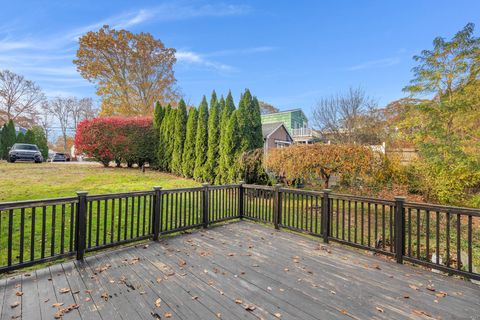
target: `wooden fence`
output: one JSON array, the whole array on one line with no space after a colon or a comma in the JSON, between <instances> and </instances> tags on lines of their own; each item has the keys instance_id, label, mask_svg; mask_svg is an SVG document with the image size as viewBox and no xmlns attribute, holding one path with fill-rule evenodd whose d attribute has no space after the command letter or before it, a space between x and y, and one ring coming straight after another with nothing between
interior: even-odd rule
<instances>
[{"instance_id":1,"label":"wooden fence","mask_svg":"<svg viewBox=\"0 0 480 320\"><path fill-rule=\"evenodd\" d=\"M324 242L332 241L394 257L399 264L405 261L423 265L446 272L480 280L480 275L477 270L480 266L480 210L474 209L406 202L404 198L398 197L393 201L389 200L332 193L328 190L313 191L285 188L279 185L273 187L242 184L211 186L205 183L202 187L164 190L158 186L149 191L96 195L89 195L85 192L78 192L76 197L41 200L0 203L0 272L6 272L35 264L72 256L82 260L85 253L146 239L158 240L161 235L183 231L235 219L248 219L274 225L276 229L283 228L323 238Z\"/></svg>"}]
</instances>

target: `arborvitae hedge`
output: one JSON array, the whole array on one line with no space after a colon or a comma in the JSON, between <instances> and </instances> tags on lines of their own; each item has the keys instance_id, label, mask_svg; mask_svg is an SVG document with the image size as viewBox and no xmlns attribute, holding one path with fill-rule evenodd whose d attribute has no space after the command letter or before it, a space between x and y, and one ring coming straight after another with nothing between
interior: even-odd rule
<instances>
[{"instance_id":1,"label":"arborvitae hedge","mask_svg":"<svg viewBox=\"0 0 480 320\"><path fill-rule=\"evenodd\" d=\"M210 104L210 108L208 122L208 146L206 168L205 176L205 180L210 183L214 183L215 179L216 171L218 164L219 150L220 126L220 106L218 101L216 95L215 91L213 91L211 100Z\"/></svg>"},{"instance_id":2,"label":"arborvitae hedge","mask_svg":"<svg viewBox=\"0 0 480 320\"><path fill-rule=\"evenodd\" d=\"M179 103L177 108L175 120L174 133L174 142L172 158L172 164L171 166L172 172L178 175L182 175L182 157L184 149L184 145L186 136L186 132L187 116L186 105L183 99Z\"/></svg>"},{"instance_id":3,"label":"arborvitae hedge","mask_svg":"<svg viewBox=\"0 0 480 320\"><path fill-rule=\"evenodd\" d=\"M182 174L188 178L192 178L195 165L195 149L197 126L197 121L198 113L196 108L190 108L188 113L188 117L186 129L186 136L185 140L183 153L182 158Z\"/></svg>"},{"instance_id":4,"label":"arborvitae hedge","mask_svg":"<svg viewBox=\"0 0 480 320\"><path fill-rule=\"evenodd\" d=\"M195 158L194 179L199 181L206 182L206 165L208 145L208 108L207 101L204 95L199 108L196 137L195 152Z\"/></svg>"},{"instance_id":5,"label":"arborvitae hedge","mask_svg":"<svg viewBox=\"0 0 480 320\"><path fill-rule=\"evenodd\" d=\"M260 108L257 100L247 89L241 96L238 110L236 111L232 95L230 91L225 99L221 98L219 102L214 90L209 107L204 96L198 110L192 107L187 108L184 101L180 101L177 108L162 107L158 102L155 106L152 124L153 138L152 144L155 148L156 159L155 164L161 170L196 179L203 182L228 183L237 181L244 177L238 159L245 152L263 147L263 138L261 128ZM142 148L148 149L148 145Z\"/></svg>"}]
</instances>

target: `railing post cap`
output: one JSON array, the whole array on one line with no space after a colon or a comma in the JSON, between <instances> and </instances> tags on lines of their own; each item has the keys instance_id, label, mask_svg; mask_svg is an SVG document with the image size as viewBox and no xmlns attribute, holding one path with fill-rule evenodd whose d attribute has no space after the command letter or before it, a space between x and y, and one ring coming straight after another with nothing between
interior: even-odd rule
<instances>
[{"instance_id":1,"label":"railing post cap","mask_svg":"<svg viewBox=\"0 0 480 320\"><path fill-rule=\"evenodd\" d=\"M246 183L244 180L242 180L238 182L240 183L238 184L242 185Z\"/></svg>"},{"instance_id":2,"label":"railing post cap","mask_svg":"<svg viewBox=\"0 0 480 320\"><path fill-rule=\"evenodd\" d=\"M278 183L274 185L275 187L280 188L284 185L280 183Z\"/></svg>"},{"instance_id":3,"label":"railing post cap","mask_svg":"<svg viewBox=\"0 0 480 320\"><path fill-rule=\"evenodd\" d=\"M322 192L325 193L331 193L332 189L323 189Z\"/></svg>"},{"instance_id":4,"label":"railing post cap","mask_svg":"<svg viewBox=\"0 0 480 320\"><path fill-rule=\"evenodd\" d=\"M163 188L160 186L155 186L152 188L156 191L160 190Z\"/></svg>"},{"instance_id":5,"label":"railing post cap","mask_svg":"<svg viewBox=\"0 0 480 320\"><path fill-rule=\"evenodd\" d=\"M396 196L394 197L395 201L399 201L404 202L406 201L406 197L402 196Z\"/></svg>"},{"instance_id":6,"label":"railing post cap","mask_svg":"<svg viewBox=\"0 0 480 320\"><path fill-rule=\"evenodd\" d=\"M78 191L76 192L78 196L87 196L88 195L88 191Z\"/></svg>"},{"instance_id":7,"label":"railing post cap","mask_svg":"<svg viewBox=\"0 0 480 320\"><path fill-rule=\"evenodd\" d=\"M202 183L202 184L203 187L207 187L211 184L207 183Z\"/></svg>"}]
</instances>

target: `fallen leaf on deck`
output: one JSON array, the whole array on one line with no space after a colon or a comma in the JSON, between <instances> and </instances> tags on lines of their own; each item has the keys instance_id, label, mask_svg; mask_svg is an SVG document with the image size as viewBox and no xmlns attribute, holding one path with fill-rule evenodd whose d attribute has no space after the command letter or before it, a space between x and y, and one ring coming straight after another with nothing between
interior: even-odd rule
<instances>
[{"instance_id":1,"label":"fallen leaf on deck","mask_svg":"<svg viewBox=\"0 0 480 320\"><path fill-rule=\"evenodd\" d=\"M172 316L173 315L169 312L167 312L164 314L165 318L171 318Z\"/></svg>"},{"instance_id":2,"label":"fallen leaf on deck","mask_svg":"<svg viewBox=\"0 0 480 320\"><path fill-rule=\"evenodd\" d=\"M244 302L240 299L236 299L235 302L237 304L241 304Z\"/></svg>"},{"instance_id":3,"label":"fallen leaf on deck","mask_svg":"<svg viewBox=\"0 0 480 320\"><path fill-rule=\"evenodd\" d=\"M52 304L52 307L58 308L64 304L63 302L59 302Z\"/></svg>"},{"instance_id":4,"label":"fallen leaf on deck","mask_svg":"<svg viewBox=\"0 0 480 320\"><path fill-rule=\"evenodd\" d=\"M245 308L245 310L249 311L253 311L257 308L253 305L247 305Z\"/></svg>"},{"instance_id":5,"label":"fallen leaf on deck","mask_svg":"<svg viewBox=\"0 0 480 320\"><path fill-rule=\"evenodd\" d=\"M432 292L436 291L436 289L430 286L427 286L426 289L430 291L434 291Z\"/></svg>"},{"instance_id":6,"label":"fallen leaf on deck","mask_svg":"<svg viewBox=\"0 0 480 320\"><path fill-rule=\"evenodd\" d=\"M155 302L155 306L158 307L160 307L161 303L161 299L159 297Z\"/></svg>"},{"instance_id":7,"label":"fallen leaf on deck","mask_svg":"<svg viewBox=\"0 0 480 320\"><path fill-rule=\"evenodd\" d=\"M19 291L17 291L16 294L16 296L22 296L23 294L23 292Z\"/></svg>"},{"instance_id":8,"label":"fallen leaf on deck","mask_svg":"<svg viewBox=\"0 0 480 320\"><path fill-rule=\"evenodd\" d=\"M179 264L180 267L182 267L186 265L186 261L184 260L180 260L178 264Z\"/></svg>"},{"instance_id":9,"label":"fallen leaf on deck","mask_svg":"<svg viewBox=\"0 0 480 320\"><path fill-rule=\"evenodd\" d=\"M69 288L62 288L58 291L62 294L70 292L70 289Z\"/></svg>"},{"instance_id":10,"label":"fallen leaf on deck","mask_svg":"<svg viewBox=\"0 0 480 320\"><path fill-rule=\"evenodd\" d=\"M383 308L378 307L376 307L376 310L382 313L385 311L382 309Z\"/></svg>"},{"instance_id":11,"label":"fallen leaf on deck","mask_svg":"<svg viewBox=\"0 0 480 320\"><path fill-rule=\"evenodd\" d=\"M157 277L156 280L157 283L159 283L163 280L162 279L161 277Z\"/></svg>"},{"instance_id":12,"label":"fallen leaf on deck","mask_svg":"<svg viewBox=\"0 0 480 320\"><path fill-rule=\"evenodd\" d=\"M281 316L281 313L275 313L274 316L278 318L281 318L282 314Z\"/></svg>"},{"instance_id":13,"label":"fallen leaf on deck","mask_svg":"<svg viewBox=\"0 0 480 320\"><path fill-rule=\"evenodd\" d=\"M426 316L427 317L431 317L431 315L424 311L420 310L413 310L413 313L420 315Z\"/></svg>"},{"instance_id":14,"label":"fallen leaf on deck","mask_svg":"<svg viewBox=\"0 0 480 320\"><path fill-rule=\"evenodd\" d=\"M419 289L417 286L413 285L409 285L410 288L418 291Z\"/></svg>"},{"instance_id":15,"label":"fallen leaf on deck","mask_svg":"<svg viewBox=\"0 0 480 320\"><path fill-rule=\"evenodd\" d=\"M236 254L232 253L228 253L228 256L234 256Z\"/></svg>"},{"instance_id":16,"label":"fallen leaf on deck","mask_svg":"<svg viewBox=\"0 0 480 320\"><path fill-rule=\"evenodd\" d=\"M221 313L218 313L216 314L217 318L221 318Z\"/></svg>"},{"instance_id":17,"label":"fallen leaf on deck","mask_svg":"<svg viewBox=\"0 0 480 320\"><path fill-rule=\"evenodd\" d=\"M442 291L439 291L441 292L434 294L438 297L443 297L447 296L447 293Z\"/></svg>"},{"instance_id":18,"label":"fallen leaf on deck","mask_svg":"<svg viewBox=\"0 0 480 320\"><path fill-rule=\"evenodd\" d=\"M194 296L193 295L192 300L196 300L200 297L197 296Z\"/></svg>"},{"instance_id":19,"label":"fallen leaf on deck","mask_svg":"<svg viewBox=\"0 0 480 320\"><path fill-rule=\"evenodd\" d=\"M21 304L19 303L21 302L17 301L10 305L11 308L15 308Z\"/></svg>"},{"instance_id":20,"label":"fallen leaf on deck","mask_svg":"<svg viewBox=\"0 0 480 320\"><path fill-rule=\"evenodd\" d=\"M108 301L109 297L108 292L107 294L106 292L102 294L101 297L102 299L103 297L104 301Z\"/></svg>"}]
</instances>

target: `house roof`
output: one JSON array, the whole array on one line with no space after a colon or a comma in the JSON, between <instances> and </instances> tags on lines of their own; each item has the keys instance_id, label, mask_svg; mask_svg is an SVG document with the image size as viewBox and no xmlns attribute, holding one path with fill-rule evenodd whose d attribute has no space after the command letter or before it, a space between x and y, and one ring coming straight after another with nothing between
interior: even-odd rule
<instances>
[{"instance_id":1,"label":"house roof","mask_svg":"<svg viewBox=\"0 0 480 320\"><path fill-rule=\"evenodd\" d=\"M277 114L287 113L291 113L299 111L302 113L305 118L307 117L301 108L296 108L294 109L285 110L271 113L262 114L262 116L267 116Z\"/></svg>"},{"instance_id":2,"label":"house roof","mask_svg":"<svg viewBox=\"0 0 480 320\"><path fill-rule=\"evenodd\" d=\"M274 123L270 123L262 124L262 131L263 137L264 139L268 139L269 136L283 126L285 130L290 137L291 138L290 134L286 128L283 122L276 122ZM291 139L292 141L294 140L292 139Z\"/></svg>"}]
</instances>

